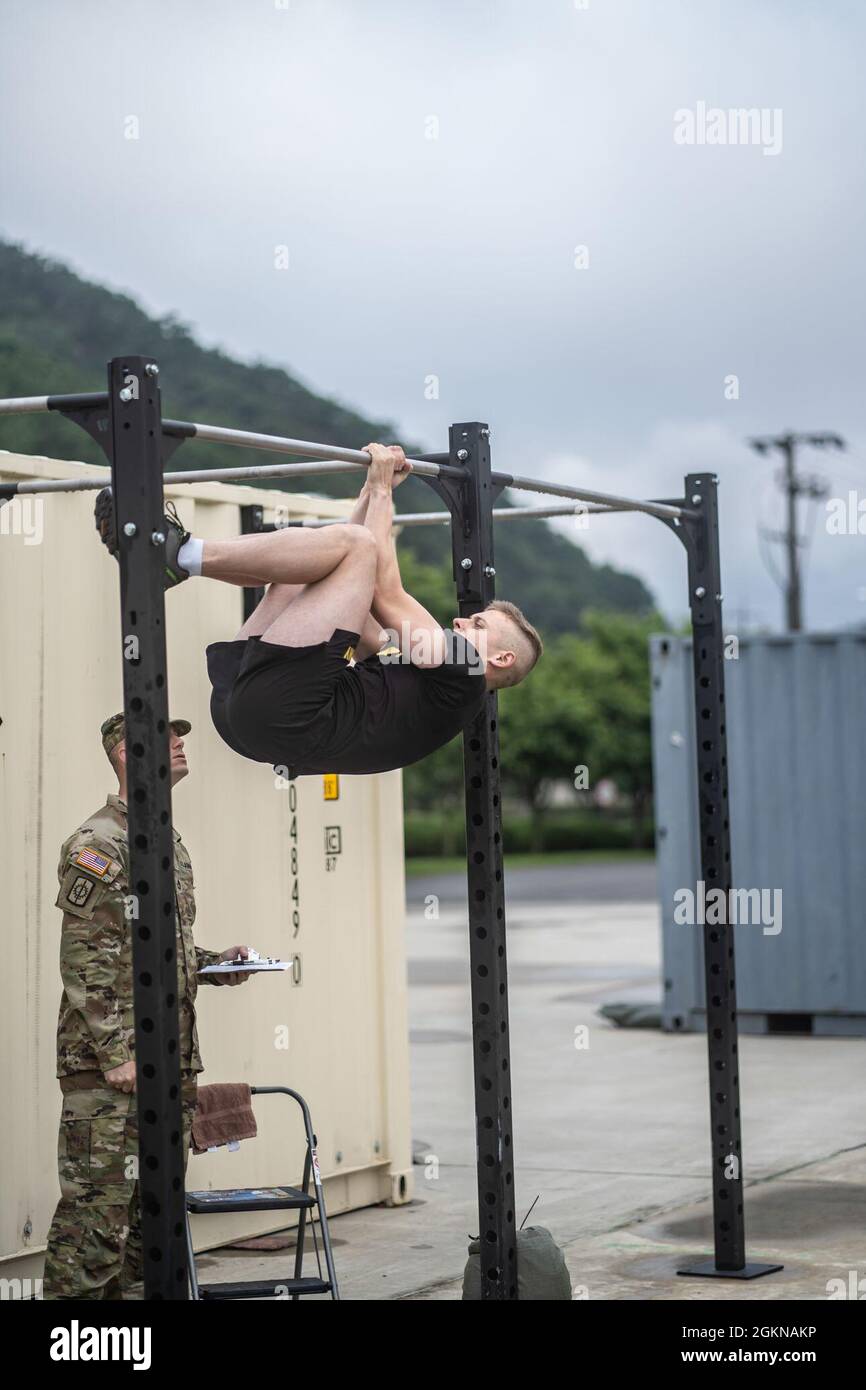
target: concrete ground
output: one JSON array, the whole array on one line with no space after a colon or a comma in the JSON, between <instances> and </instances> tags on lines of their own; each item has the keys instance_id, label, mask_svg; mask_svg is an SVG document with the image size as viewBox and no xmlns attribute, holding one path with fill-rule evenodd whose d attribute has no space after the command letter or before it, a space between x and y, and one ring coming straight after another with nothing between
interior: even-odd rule
<instances>
[{"instance_id":1,"label":"concrete ground","mask_svg":"<svg viewBox=\"0 0 866 1390\"><path fill-rule=\"evenodd\" d=\"M705 1037L622 1030L597 1016L603 1002L659 1000L659 937L652 862L513 870L508 881L509 966L517 1209L521 1218L537 1197L530 1223L548 1226L566 1253L576 1299L827 1299L834 1278L866 1295L866 1115L863 1102L866 1041L785 1036L741 1038L746 1223L749 1259L784 1263L784 1271L749 1282L676 1277L678 1265L712 1251ZM333 1224L336 1263L345 1299L458 1299L468 1236L477 1230L464 880L457 876L409 880L408 937L416 1178L415 1200L404 1208L375 1208L338 1217ZM266 1277L286 1256L215 1252L199 1259L203 1279ZM439 920L426 920L421 913L431 894L439 899Z\"/></svg>"}]
</instances>

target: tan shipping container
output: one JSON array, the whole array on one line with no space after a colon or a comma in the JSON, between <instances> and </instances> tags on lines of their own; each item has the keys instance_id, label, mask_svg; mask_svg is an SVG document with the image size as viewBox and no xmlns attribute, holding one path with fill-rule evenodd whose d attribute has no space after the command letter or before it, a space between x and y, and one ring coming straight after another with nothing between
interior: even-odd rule
<instances>
[{"instance_id":1,"label":"tan shipping container","mask_svg":"<svg viewBox=\"0 0 866 1390\"><path fill-rule=\"evenodd\" d=\"M175 790L173 818L191 855L196 885L196 942L214 950L247 941L263 954L294 960L293 972L259 975L239 989L200 988L198 1010L205 1083L244 1080L256 1085L288 1085L304 1094L312 1110L329 1213L411 1198L401 773L340 778L338 799L320 776L282 784L271 769L239 758L223 744L210 723L204 649L209 641L232 638L241 624L241 589L195 580L167 596L170 710L193 725L186 741L191 773ZM122 707L118 570L94 534L92 492L21 497L0 509L0 759L0 849L5 900L4 963L1 1012L3 1137L0 1141L0 1269L5 1277L37 1274L57 1195L56 1144L61 1095L55 1076L55 1032L61 987L58 966L61 914L55 906L59 846L117 787L98 735L102 720ZM281 1095L254 1099L260 1135L238 1149L190 1158L186 1185L196 1188L264 1185L299 1181L304 1139L297 1107ZM240 534L240 506L255 503L274 515L346 515L346 503L232 485L205 483L167 489L187 527L200 537ZM199 1249L284 1226L291 1213L196 1217L193 1234ZM88 466L0 452L0 478L80 476Z\"/></svg>"}]
</instances>

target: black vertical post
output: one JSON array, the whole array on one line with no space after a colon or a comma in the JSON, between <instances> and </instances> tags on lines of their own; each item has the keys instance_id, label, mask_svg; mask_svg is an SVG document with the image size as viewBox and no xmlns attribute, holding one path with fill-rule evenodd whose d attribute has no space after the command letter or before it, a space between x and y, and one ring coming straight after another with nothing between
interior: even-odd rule
<instances>
[{"instance_id":1,"label":"black vertical post","mask_svg":"<svg viewBox=\"0 0 866 1390\"><path fill-rule=\"evenodd\" d=\"M481 1283L483 1299L508 1300L517 1299L517 1273L506 943L497 706L496 692L489 692L483 710L464 732L464 759L472 1015L474 1063ZM451 505L454 569L461 618L476 613L495 597L492 505L499 488L492 484L488 427L478 423L452 425L450 432L450 463L466 470L467 478Z\"/></svg>"},{"instance_id":2,"label":"black vertical post","mask_svg":"<svg viewBox=\"0 0 866 1390\"><path fill-rule=\"evenodd\" d=\"M109 400L113 496L119 544L123 676L130 867L130 924L133 935L133 977L139 1135L139 1182L146 1299L181 1300L188 1298L188 1270L184 1224L184 1178L178 1023L176 936L164 591L163 486L161 444L161 407L156 365L142 357L114 358L109 365Z\"/></svg>"},{"instance_id":3,"label":"black vertical post","mask_svg":"<svg viewBox=\"0 0 866 1390\"><path fill-rule=\"evenodd\" d=\"M686 476L684 505L697 513L696 520L687 519L680 529L687 550L693 649L693 671L701 872L705 895L718 888L724 895L725 910L720 915L724 921L704 923L704 949L711 1133L714 1258L679 1270L679 1274L750 1278L778 1269L779 1265L746 1263L745 1246L737 1016L733 927L730 922L731 866L725 697L725 665L718 513L718 480L713 474L695 474Z\"/></svg>"},{"instance_id":4,"label":"black vertical post","mask_svg":"<svg viewBox=\"0 0 866 1390\"><path fill-rule=\"evenodd\" d=\"M264 528L264 509L260 504L241 506L241 534L260 534ZM243 587L243 622L247 621L263 598L265 594L265 586Z\"/></svg>"}]
</instances>

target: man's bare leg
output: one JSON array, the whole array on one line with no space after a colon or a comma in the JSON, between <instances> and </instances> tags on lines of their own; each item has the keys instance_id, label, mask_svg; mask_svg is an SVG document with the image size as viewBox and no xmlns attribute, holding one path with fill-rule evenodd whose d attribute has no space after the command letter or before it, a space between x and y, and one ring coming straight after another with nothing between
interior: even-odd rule
<instances>
[{"instance_id":1,"label":"man's bare leg","mask_svg":"<svg viewBox=\"0 0 866 1390\"><path fill-rule=\"evenodd\" d=\"M203 572L204 576L249 586L271 581L267 593L238 635L239 640L256 635L271 643L289 646L305 646L328 640L337 627L360 634L368 620L374 592L377 563L377 547L373 535L362 525L338 525L303 535L287 529L261 535L252 535L225 541L204 541ZM321 571L325 563L333 565L321 578L310 582L292 582L292 575ZM307 541L319 542L325 534L328 546L318 546L310 556ZM240 545L245 547L243 556L237 556ZM305 557L299 562L298 549Z\"/></svg>"},{"instance_id":2,"label":"man's bare leg","mask_svg":"<svg viewBox=\"0 0 866 1390\"><path fill-rule=\"evenodd\" d=\"M350 522L305 532L295 528L272 532L203 543L202 575L232 583L252 580L270 583L273 588L256 611L258 616L242 629L241 636L259 636L266 642L289 646L306 646L328 640L336 628L369 635L369 619L374 595L379 548L390 535L393 514L392 481L400 452L371 444L372 463ZM264 628L263 619L273 613L273 620Z\"/></svg>"},{"instance_id":3,"label":"man's bare leg","mask_svg":"<svg viewBox=\"0 0 866 1390\"><path fill-rule=\"evenodd\" d=\"M218 578L223 582L245 587L256 587L264 581L246 567L247 548L246 543L251 536L233 538L226 548L218 552L213 548L221 543L215 542L204 543L203 563L202 572L206 577ZM362 525L365 520L369 503L369 486L366 478L352 511L344 523L335 523L337 529L344 530L345 526ZM308 580L294 584L280 584L280 588L286 591L282 596L283 607L291 601ZM237 568L229 568L232 554L237 555ZM300 528L279 528L284 531L290 530L297 534ZM233 546L233 541L240 541L243 548ZM313 528L319 532L334 528ZM274 603L279 603L279 598L275 595ZM212 564L214 572L207 565ZM294 587L295 593L289 592Z\"/></svg>"},{"instance_id":4,"label":"man's bare leg","mask_svg":"<svg viewBox=\"0 0 866 1390\"><path fill-rule=\"evenodd\" d=\"M254 611L242 626L235 641L262 635L307 586L303 583L274 583L270 585ZM365 622L365 628L357 649L364 647L364 656L377 649L380 644L378 640L379 626L368 612ZM221 569L219 576L220 581L246 587L258 587L261 581L255 575ZM365 480L352 512L347 519L347 524L362 524L366 515L368 503L368 488Z\"/></svg>"},{"instance_id":5,"label":"man's bare leg","mask_svg":"<svg viewBox=\"0 0 866 1390\"><path fill-rule=\"evenodd\" d=\"M270 533L249 535L224 541L204 541L202 575L227 582L252 584L269 583L271 587L250 622L241 630L240 637L258 635L270 642L290 646L304 646L327 640L337 627L360 633L371 607L376 575L376 542L364 525L339 524L307 532L288 528Z\"/></svg>"},{"instance_id":6,"label":"man's bare leg","mask_svg":"<svg viewBox=\"0 0 866 1390\"><path fill-rule=\"evenodd\" d=\"M318 581L333 571L351 552L368 544L368 534L363 526L351 522L317 529L286 528L263 534L253 534L222 540L203 541L202 576L230 583L279 583L304 584Z\"/></svg>"},{"instance_id":7,"label":"man's bare leg","mask_svg":"<svg viewBox=\"0 0 866 1390\"><path fill-rule=\"evenodd\" d=\"M363 528L358 527L359 536L348 553L329 574L316 582L308 583L286 604L279 592L274 595L272 610L280 606L269 625L260 635L265 642L294 647L311 645L328 640L337 628L361 634L368 619L374 593L377 563L377 548L373 536Z\"/></svg>"},{"instance_id":8,"label":"man's bare leg","mask_svg":"<svg viewBox=\"0 0 866 1390\"><path fill-rule=\"evenodd\" d=\"M262 636L275 621L294 601L307 586L299 585L271 585L264 596L238 633L236 641L251 637ZM369 611L360 630L360 639L355 648L355 661L361 661L381 648L388 635Z\"/></svg>"},{"instance_id":9,"label":"man's bare leg","mask_svg":"<svg viewBox=\"0 0 866 1390\"><path fill-rule=\"evenodd\" d=\"M237 635L236 641L255 636L261 636L271 624L293 601L306 585L271 584L251 615L246 620Z\"/></svg>"},{"instance_id":10,"label":"man's bare leg","mask_svg":"<svg viewBox=\"0 0 866 1390\"><path fill-rule=\"evenodd\" d=\"M359 497L359 506L364 505L364 524L324 528L328 531L343 530L353 539L348 553L323 579L308 583L262 634L263 641L288 646L304 646L328 640L336 628L364 634L375 592L379 548L390 535L393 516L392 479L398 462L397 451L371 444L372 459L363 501Z\"/></svg>"}]
</instances>

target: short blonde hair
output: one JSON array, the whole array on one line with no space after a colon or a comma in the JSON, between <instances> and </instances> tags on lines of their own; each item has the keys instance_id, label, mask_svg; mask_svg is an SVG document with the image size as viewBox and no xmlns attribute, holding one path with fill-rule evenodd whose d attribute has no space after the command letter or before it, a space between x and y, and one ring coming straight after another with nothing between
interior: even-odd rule
<instances>
[{"instance_id":1,"label":"short blonde hair","mask_svg":"<svg viewBox=\"0 0 866 1390\"><path fill-rule=\"evenodd\" d=\"M516 643L516 660L514 665L505 672L501 683L503 687L519 684L533 668L543 652L543 643L539 633L515 604L509 601L497 599L490 602L487 607L492 610L502 613L510 619L519 633Z\"/></svg>"}]
</instances>

